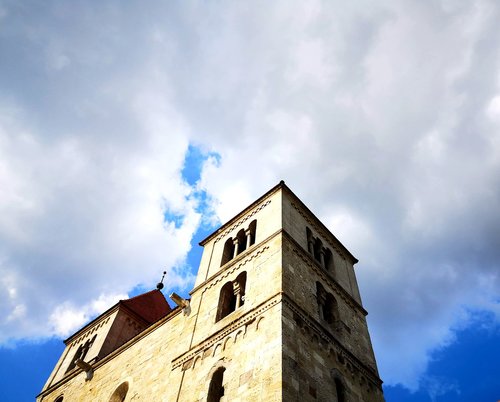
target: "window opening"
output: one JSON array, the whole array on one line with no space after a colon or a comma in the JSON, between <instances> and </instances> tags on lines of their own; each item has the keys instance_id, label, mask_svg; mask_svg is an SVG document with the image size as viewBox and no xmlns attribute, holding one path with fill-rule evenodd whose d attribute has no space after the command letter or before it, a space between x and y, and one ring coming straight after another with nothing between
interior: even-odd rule
<instances>
[{"instance_id":1,"label":"window opening","mask_svg":"<svg viewBox=\"0 0 500 402\"><path fill-rule=\"evenodd\" d=\"M207 402L219 402L224 395L223 376L224 376L225 368L220 366L214 373L210 382L208 394Z\"/></svg>"},{"instance_id":2,"label":"window opening","mask_svg":"<svg viewBox=\"0 0 500 402\"><path fill-rule=\"evenodd\" d=\"M73 369L76 365L75 361L81 358L83 347L83 345L80 345L77 350L75 354L68 367L66 372L68 372Z\"/></svg>"},{"instance_id":3,"label":"window opening","mask_svg":"<svg viewBox=\"0 0 500 402\"><path fill-rule=\"evenodd\" d=\"M221 262L221 266L225 264L233 258L234 252L234 243L232 238L228 238L230 239L227 239L224 245L223 253Z\"/></svg>"},{"instance_id":4,"label":"window opening","mask_svg":"<svg viewBox=\"0 0 500 402\"><path fill-rule=\"evenodd\" d=\"M219 299L218 309L217 314L216 321L218 321L226 316L235 310L236 302L236 298L234 295L232 282L227 282L221 289Z\"/></svg>"},{"instance_id":5,"label":"window opening","mask_svg":"<svg viewBox=\"0 0 500 402\"><path fill-rule=\"evenodd\" d=\"M321 284L317 281L317 299L319 311L320 318L329 324L333 324L339 321L339 317L338 306L337 302L334 296L327 292Z\"/></svg>"},{"instance_id":6,"label":"window opening","mask_svg":"<svg viewBox=\"0 0 500 402\"><path fill-rule=\"evenodd\" d=\"M128 382L124 382L118 386L111 396L109 400L109 402L123 402L125 399L129 389L129 385Z\"/></svg>"},{"instance_id":7,"label":"window opening","mask_svg":"<svg viewBox=\"0 0 500 402\"><path fill-rule=\"evenodd\" d=\"M327 248L326 247L324 257L325 269L333 274L334 268L333 253Z\"/></svg>"},{"instance_id":8,"label":"window opening","mask_svg":"<svg viewBox=\"0 0 500 402\"><path fill-rule=\"evenodd\" d=\"M224 245L221 261L221 267L227 263L232 259L243 252L255 243L256 239L256 231L257 221L253 220L248 227L249 228L239 230L236 237L227 239Z\"/></svg>"},{"instance_id":9,"label":"window opening","mask_svg":"<svg viewBox=\"0 0 500 402\"><path fill-rule=\"evenodd\" d=\"M312 255L316 262L317 262L326 270L333 274L334 272L334 264L333 253L328 247L324 247L322 241L318 237L314 237L312 231L306 226L307 248L308 252Z\"/></svg>"},{"instance_id":10,"label":"window opening","mask_svg":"<svg viewBox=\"0 0 500 402\"><path fill-rule=\"evenodd\" d=\"M225 283L220 292L219 300L216 317L216 322L220 320L228 315L243 305L245 300L244 295L245 295L246 279L246 272L241 272L238 276L234 281L230 281Z\"/></svg>"},{"instance_id":11,"label":"window opening","mask_svg":"<svg viewBox=\"0 0 500 402\"><path fill-rule=\"evenodd\" d=\"M337 397L337 402L344 402L346 401L345 396L345 388L342 382L339 378L335 378L334 383L335 381L335 386Z\"/></svg>"},{"instance_id":12,"label":"window opening","mask_svg":"<svg viewBox=\"0 0 500 402\"><path fill-rule=\"evenodd\" d=\"M253 246L251 245L255 244L256 238L256 231L257 221L255 220L253 220L250 224L248 229L249 233L247 236L248 243L248 247Z\"/></svg>"},{"instance_id":13,"label":"window opening","mask_svg":"<svg viewBox=\"0 0 500 402\"><path fill-rule=\"evenodd\" d=\"M316 238L314 244L314 257L323 267L324 265L324 255L323 246L321 240L318 238Z\"/></svg>"},{"instance_id":14,"label":"window opening","mask_svg":"<svg viewBox=\"0 0 500 402\"><path fill-rule=\"evenodd\" d=\"M308 251L310 254L314 254L314 238L310 229L307 226L306 230L307 242L307 247Z\"/></svg>"},{"instance_id":15,"label":"window opening","mask_svg":"<svg viewBox=\"0 0 500 402\"><path fill-rule=\"evenodd\" d=\"M243 272L239 274L234 283L234 288L236 296L236 302L235 309L239 308L240 307L244 304L245 298L246 276L247 276L246 272Z\"/></svg>"},{"instance_id":16,"label":"window opening","mask_svg":"<svg viewBox=\"0 0 500 402\"><path fill-rule=\"evenodd\" d=\"M238 233L236 238L237 242L236 241L235 247L237 247L237 254L239 254L246 250L247 246L247 238L245 232L245 230L241 229Z\"/></svg>"},{"instance_id":17,"label":"window opening","mask_svg":"<svg viewBox=\"0 0 500 402\"><path fill-rule=\"evenodd\" d=\"M67 373L71 370L76 367L76 360L81 359L79 360L84 360L86 356L96 337L96 335L94 335L92 339L88 339L85 343L80 345L77 350L75 354L66 371Z\"/></svg>"}]
</instances>

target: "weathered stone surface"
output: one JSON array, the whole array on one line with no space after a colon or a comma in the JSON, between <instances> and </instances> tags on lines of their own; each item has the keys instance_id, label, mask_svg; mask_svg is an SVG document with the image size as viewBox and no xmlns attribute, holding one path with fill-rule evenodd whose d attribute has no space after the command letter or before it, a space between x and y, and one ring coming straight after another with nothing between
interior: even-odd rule
<instances>
[{"instance_id":1,"label":"weathered stone surface","mask_svg":"<svg viewBox=\"0 0 500 402\"><path fill-rule=\"evenodd\" d=\"M90 381L85 380L85 374L79 368L64 374L78 341L68 345L37 401L52 401L63 395L64 401L207 401L211 381L223 367L223 395L215 401L343 401L375 402L384 400L366 322L353 267L357 261L285 185L281 183L203 241L204 250L195 286L191 293L190 314L185 316L179 308L141 332L119 348L97 361L89 350L88 357L95 373ZM239 237L240 244L243 240L241 229L250 234L249 225L256 219L255 238L248 238L249 247L222 265L226 241ZM235 303L240 306L216 322L222 287L229 282L234 283ZM102 345L111 333L107 317L99 317L87 329L97 336L94 345ZM323 253L331 252L333 260L328 271L324 261L309 250L306 229L324 248ZM330 304L318 307L318 282L329 299L335 301L335 312ZM135 327L124 316L118 321L125 331L133 331ZM234 282L246 271L246 284ZM322 309L331 310L331 321Z\"/></svg>"}]
</instances>

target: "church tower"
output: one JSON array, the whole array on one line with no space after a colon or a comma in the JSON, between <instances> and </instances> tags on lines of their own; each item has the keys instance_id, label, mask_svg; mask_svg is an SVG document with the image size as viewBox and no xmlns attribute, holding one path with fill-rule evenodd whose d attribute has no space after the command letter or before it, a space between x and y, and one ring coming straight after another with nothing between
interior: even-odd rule
<instances>
[{"instance_id":1,"label":"church tower","mask_svg":"<svg viewBox=\"0 0 500 402\"><path fill-rule=\"evenodd\" d=\"M384 401L374 355L353 267L357 260L284 183L281 182L201 242L204 249L195 285L188 298L170 295L177 306L171 310L160 291L156 290L119 303L87 325L66 341L67 347L40 395L38 401L196 401L222 402L227 401L307 401L370 402Z\"/></svg>"}]
</instances>

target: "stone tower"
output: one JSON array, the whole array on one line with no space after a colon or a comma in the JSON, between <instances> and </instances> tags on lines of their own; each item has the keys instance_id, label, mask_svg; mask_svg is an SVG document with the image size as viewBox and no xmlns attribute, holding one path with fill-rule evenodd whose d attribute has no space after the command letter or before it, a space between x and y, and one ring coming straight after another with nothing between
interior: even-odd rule
<instances>
[{"instance_id":1,"label":"stone tower","mask_svg":"<svg viewBox=\"0 0 500 402\"><path fill-rule=\"evenodd\" d=\"M66 348L37 401L210 401L303 401L376 402L384 400L366 322L353 267L357 260L284 183L281 182L201 242L204 248L196 282L189 299L171 295L176 307L172 310L158 289L117 304L88 324L66 341Z\"/></svg>"}]
</instances>

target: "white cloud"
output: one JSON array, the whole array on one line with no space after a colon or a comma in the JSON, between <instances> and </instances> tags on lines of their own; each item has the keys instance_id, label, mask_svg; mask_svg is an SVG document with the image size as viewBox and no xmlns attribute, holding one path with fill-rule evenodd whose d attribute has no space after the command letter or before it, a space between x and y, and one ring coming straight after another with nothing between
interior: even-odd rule
<instances>
[{"instance_id":1,"label":"white cloud","mask_svg":"<svg viewBox=\"0 0 500 402\"><path fill-rule=\"evenodd\" d=\"M321 2L201 3L129 5L113 2L104 7L77 3L71 9L56 3L37 11L5 5L3 21L11 36L0 36L6 58L0 76L5 89L0 100L0 245L0 312L11 321L1 321L3 340L68 333L107 304L102 295L123 294L138 283L154 283L166 265L171 283L186 287L192 277L182 269L191 238L200 222L214 217L200 216L192 190L182 180L180 173L189 142L222 156L206 160L199 186L215 199L211 206L224 221L283 178L360 260L357 270L382 377L389 384L402 383L414 389L420 384L433 352L453 341L455 330L469 323L467 308L480 308L498 312L498 270L500 141L498 135L498 4L486 0L474 2ZM180 226L163 222L164 212L185 216Z\"/></svg>"},{"instance_id":2,"label":"white cloud","mask_svg":"<svg viewBox=\"0 0 500 402\"><path fill-rule=\"evenodd\" d=\"M98 298L90 301L84 305L75 306L70 302L64 302L58 305L51 314L49 318L49 324L53 333L54 334L61 337L67 337L81 327L88 323L89 320L97 315L102 313L121 300L129 298L126 294L101 294Z\"/></svg>"}]
</instances>

